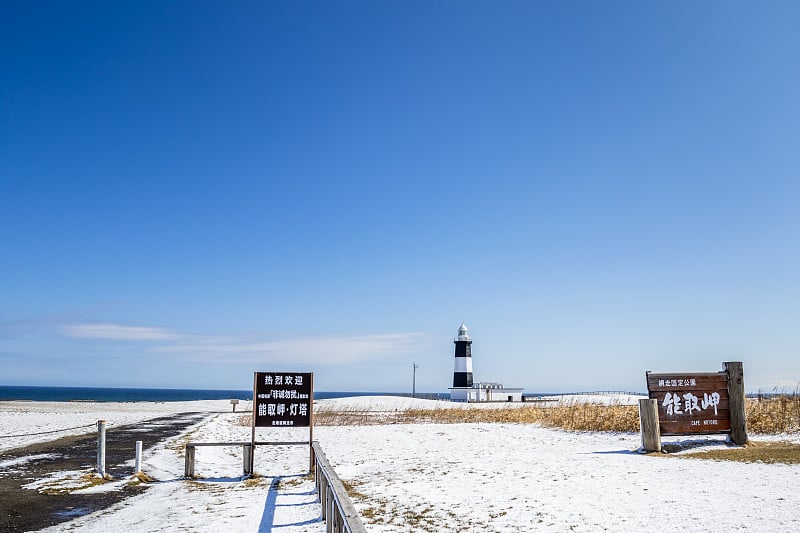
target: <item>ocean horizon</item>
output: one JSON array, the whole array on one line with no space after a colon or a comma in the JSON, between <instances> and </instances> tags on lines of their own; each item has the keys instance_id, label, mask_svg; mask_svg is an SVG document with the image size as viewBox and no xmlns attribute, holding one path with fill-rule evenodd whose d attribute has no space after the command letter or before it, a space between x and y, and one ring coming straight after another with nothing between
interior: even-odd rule
<instances>
[{"instance_id":1,"label":"ocean horizon","mask_svg":"<svg viewBox=\"0 0 800 533\"><path fill-rule=\"evenodd\" d=\"M146 388L41 386L10 386L0 385L0 401L77 401L112 402L162 402L229 399L252 400L253 390L195 389ZM411 393L391 392L314 391L314 399L318 400L358 396L403 396L412 397ZM417 393L415 397L430 399L449 399L449 393Z\"/></svg>"}]
</instances>

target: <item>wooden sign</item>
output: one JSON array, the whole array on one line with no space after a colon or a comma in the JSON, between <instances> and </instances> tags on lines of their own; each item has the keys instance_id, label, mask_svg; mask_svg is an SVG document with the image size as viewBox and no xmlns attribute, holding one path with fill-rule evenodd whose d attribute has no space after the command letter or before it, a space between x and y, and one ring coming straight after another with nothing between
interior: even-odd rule
<instances>
[{"instance_id":1,"label":"wooden sign","mask_svg":"<svg viewBox=\"0 0 800 533\"><path fill-rule=\"evenodd\" d=\"M281 372L256 372L254 379L253 419L255 427L310 427L312 423L313 395L313 373Z\"/></svg>"},{"instance_id":2,"label":"wooden sign","mask_svg":"<svg viewBox=\"0 0 800 533\"><path fill-rule=\"evenodd\" d=\"M727 433L731 442L738 445L747 444L746 412L743 364L739 362L724 362L724 371L712 373L646 373L649 399L639 399L640 422L642 437L642 450L646 452L662 452L661 435L673 436L678 435Z\"/></svg>"},{"instance_id":3,"label":"wooden sign","mask_svg":"<svg viewBox=\"0 0 800 533\"><path fill-rule=\"evenodd\" d=\"M657 400L658 410L658 417L662 435L706 434L731 433L731 421L728 379L728 373L724 371L711 373L668 373L658 374L646 372L649 398Z\"/></svg>"}]
</instances>

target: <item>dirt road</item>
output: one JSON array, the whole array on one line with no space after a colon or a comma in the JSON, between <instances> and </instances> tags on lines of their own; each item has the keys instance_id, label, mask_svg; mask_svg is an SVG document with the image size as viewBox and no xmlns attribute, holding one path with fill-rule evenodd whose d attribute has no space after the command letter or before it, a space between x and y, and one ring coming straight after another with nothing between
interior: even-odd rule
<instances>
[{"instance_id":1,"label":"dirt road","mask_svg":"<svg viewBox=\"0 0 800 533\"><path fill-rule=\"evenodd\" d=\"M65 437L57 440L6 451L0 454L0 463L13 464L0 470L0 531L7 533L33 531L67 521L73 518L103 509L130 496L147 489L145 485L129 486L119 491L110 491L91 494L82 494L54 491L41 492L21 487L36 480L47 478L53 473L61 471L92 471L96 467L97 435L96 431L86 435ZM204 419L208 415L200 413L182 413L174 415L156 418L134 425L108 428L106 438L106 472L115 478L124 478L132 475L132 467L123 465L135 457L135 441L142 440L144 451L163 440L174 436ZM24 459L35 455L33 461Z\"/></svg>"}]
</instances>

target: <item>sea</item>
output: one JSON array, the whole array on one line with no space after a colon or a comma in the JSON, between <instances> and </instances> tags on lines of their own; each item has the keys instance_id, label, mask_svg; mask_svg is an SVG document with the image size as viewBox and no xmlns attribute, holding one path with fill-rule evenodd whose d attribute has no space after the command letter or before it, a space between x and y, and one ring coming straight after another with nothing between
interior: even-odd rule
<instances>
[{"instance_id":1,"label":"sea","mask_svg":"<svg viewBox=\"0 0 800 533\"><path fill-rule=\"evenodd\" d=\"M182 389L130 388L70 387L14 386L0 386L0 401L16 400L39 401L64 401L117 402L163 402L228 399L252 400L253 390ZM404 396L411 397L410 393L314 391L314 399L318 400L357 396ZM449 393L416 393L416 398L437 399L449 399Z\"/></svg>"}]
</instances>

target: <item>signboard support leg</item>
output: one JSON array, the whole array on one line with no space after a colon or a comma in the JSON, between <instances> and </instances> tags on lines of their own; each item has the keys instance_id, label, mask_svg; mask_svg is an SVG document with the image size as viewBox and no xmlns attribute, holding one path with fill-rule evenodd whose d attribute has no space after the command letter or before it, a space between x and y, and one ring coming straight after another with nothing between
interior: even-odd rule
<instances>
[{"instance_id":1,"label":"signboard support leg","mask_svg":"<svg viewBox=\"0 0 800 533\"><path fill-rule=\"evenodd\" d=\"M730 410L730 426L731 428L730 439L734 444L741 445L747 444L748 440L746 428L745 393L743 371L743 366L742 362L725 362L724 364L728 377L728 390Z\"/></svg>"},{"instance_id":2,"label":"signboard support leg","mask_svg":"<svg viewBox=\"0 0 800 533\"><path fill-rule=\"evenodd\" d=\"M313 395L314 387L313 379L315 374L311 373L309 378L310 386L310 397L308 406L309 412L309 473L313 475L315 467L315 461L313 449L313 437L314 415L313 411L314 401Z\"/></svg>"},{"instance_id":3,"label":"signboard support leg","mask_svg":"<svg viewBox=\"0 0 800 533\"><path fill-rule=\"evenodd\" d=\"M313 426L309 426L309 474L313 474L315 466L314 454L313 449Z\"/></svg>"},{"instance_id":4,"label":"signboard support leg","mask_svg":"<svg viewBox=\"0 0 800 533\"><path fill-rule=\"evenodd\" d=\"M249 474L245 474L252 476L254 469L254 461L256 424L257 404L258 373L254 373L252 404L253 408L251 427L251 441L249 457Z\"/></svg>"},{"instance_id":5,"label":"signboard support leg","mask_svg":"<svg viewBox=\"0 0 800 533\"><path fill-rule=\"evenodd\" d=\"M641 431L642 449L645 452L661 452L662 448L660 432L660 427L658 415L658 401L654 399L640 399L639 402L640 427Z\"/></svg>"}]
</instances>

